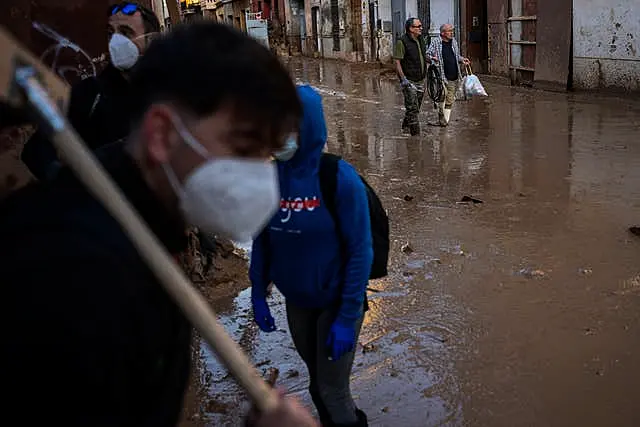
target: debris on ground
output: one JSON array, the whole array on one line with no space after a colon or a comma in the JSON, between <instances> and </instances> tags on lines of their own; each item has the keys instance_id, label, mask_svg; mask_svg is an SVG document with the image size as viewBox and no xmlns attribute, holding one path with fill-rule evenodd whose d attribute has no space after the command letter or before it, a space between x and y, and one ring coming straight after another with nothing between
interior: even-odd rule
<instances>
[{"instance_id":1,"label":"debris on ground","mask_svg":"<svg viewBox=\"0 0 640 427\"><path fill-rule=\"evenodd\" d=\"M376 351L377 349L377 348L374 343L367 343L362 346L363 348L362 352L364 354Z\"/></svg>"},{"instance_id":2,"label":"debris on ground","mask_svg":"<svg viewBox=\"0 0 640 427\"><path fill-rule=\"evenodd\" d=\"M441 247L440 250L445 253L447 253L453 255L458 255L463 256L465 255L465 251L463 249L461 245L458 244L452 247Z\"/></svg>"},{"instance_id":3,"label":"debris on ground","mask_svg":"<svg viewBox=\"0 0 640 427\"><path fill-rule=\"evenodd\" d=\"M517 274L521 276L525 277L529 279L539 279L544 278L547 276L546 274L543 270L539 269L535 269L530 267L526 267L519 270Z\"/></svg>"},{"instance_id":4,"label":"debris on ground","mask_svg":"<svg viewBox=\"0 0 640 427\"><path fill-rule=\"evenodd\" d=\"M413 200L414 198L414 197L409 195L405 195L403 199L405 200L403 201L409 202Z\"/></svg>"},{"instance_id":5,"label":"debris on ground","mask_svg":"<svg viewBox=\"0 0 640 427\"><path fill-rule=\"evenodd\" d=\"M290 379L291 378L295 378L299 376L300 375L299 371L295 370L296 369L292 369L286 372L286 378Z\"/></svg>"},{"instance_id":6,"label":"debris on ground","mask_svg":"<svg viewBox=\"0 0 640 427\"><path fill-rule=\"evenodd\" d=\"M231 406L227 403L221 402L214 399L209 399L205 407L205 411L209 413L226 414L230 412Z\"/></svg>"},{"instance_id":7,"label":"debris on ground","mask_svg":"<svg viewBox=\"0 0 640 427\"><path fill-rule=\"evenodd\" d=\"M590 276L593 274L593 270L590 268L579 268L578 270L579 274L583 275L584 276Z\"/></svg>"},{"instance_id":8,"label":"debris on ground","mask_svg":"<svg viewBox=\"0 0 640 427\"><path fill-rule=\"evenodd\" d=\"M427 265L432 266L441 265L442 263L442 262L439 258L430 256L426 256L425 262L426 260Z\"/></svg>"},{"instance_id":9,"label":"debris on ground","mask_svg":"<svg viewBox=\"0 0 640 427\"><path fill-rule=\"evenodd\" d=\"M406 254L409 254L415 252L409 243L410 242L406 242L401 248L401 251Z\"/></svg>"},{"instance_id":10,"label":"debris on ground","mask_svg":"<svg viewBox=\"0 0 640 427\"><path fill-rule=\"evenodd\" d=\"M483 201L477 198L475 198L471 196L466 195L464 196L463 196L459 203L469 203L478 204L483 203Z\"/></svg>"},{"instance_id":11,"label":"debris on ground","mask_svg":"<svg viewBox=\"0 0 640 427\"><path fill-rule=\"evenodd\" d=\"M271 387L275 387L280 372L278 368L273 367L268 369L268 371L265 379L266 383L270 385Z\"/></svg>"}]
</instances>

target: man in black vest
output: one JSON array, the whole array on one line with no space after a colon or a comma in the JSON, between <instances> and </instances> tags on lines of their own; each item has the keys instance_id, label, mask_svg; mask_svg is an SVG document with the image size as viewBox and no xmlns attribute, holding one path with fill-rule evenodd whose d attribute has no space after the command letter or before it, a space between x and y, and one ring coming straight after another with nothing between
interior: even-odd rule
<instances>
[{"instance_id":1,"label":"man in black vest","mask_svg":"<svg viewBox=\"0 0 640 427\"><path fill-rule=\"evenodd\" d=\"M402 124L403 133L408 130L411 135L417 135L421 132L418 117L425 91L424 81L426 76L426 49L422 35L422 25L419 19L415 18L409 18L405 24L405 33L396 43L394 56L397 74L400 80L403 93L406 112Z\"/></svg>"}]
</instances>

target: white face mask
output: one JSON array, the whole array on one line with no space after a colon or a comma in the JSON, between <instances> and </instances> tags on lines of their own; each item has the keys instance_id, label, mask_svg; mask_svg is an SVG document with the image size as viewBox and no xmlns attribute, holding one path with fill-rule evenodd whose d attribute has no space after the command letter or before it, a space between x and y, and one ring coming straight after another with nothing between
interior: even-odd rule
<instances>
[{"instance_id":1,"label":"white face mask","mask_svg":"<svg viewBox=\"0 0 640 427\"><path fill-rule=\"evenodd\" d=\"M130 70L136 63L140 55L140 50L134 42L128 38L118 33L114 33L109 42L109 50L111 62L115 67L121 70Z\"/></svg>"},{"instance_id":2,"label":"white face mask","mask_svg":"<svg viewBox=\"0 0 640 427\"><path fill-rule=\"evenodd\" d=\"M297 135L291 135L287 140L283 149L275 153L274 152L274 156L277 160L282 161L287 161L293 158L298 149Z\"/></svg>"},{"instance_id":3,"label":"white face mask","mask_svg":"<svg viewBox=\"0 0 640 427\"><path fill-rule=\"evenodd\" d=\"M240 242L248 242L256 236L276 212L280 200L276 166L272 163L262 160L235 158L220 158L212 159L207 151L184 127L178 120L174 120L174 125L185 142L197 153L208 160L189 174L182 186L168 163L163 166L170 182L179 200L181 210L186 222L208 233L215 234Z\"/></svg>"}]
</instances>

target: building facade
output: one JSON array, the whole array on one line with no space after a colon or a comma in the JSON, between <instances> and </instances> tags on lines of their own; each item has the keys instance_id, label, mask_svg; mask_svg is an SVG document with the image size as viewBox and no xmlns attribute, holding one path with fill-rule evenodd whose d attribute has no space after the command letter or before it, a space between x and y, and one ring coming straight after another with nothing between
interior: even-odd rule
<instances>
[{"instance_id":1,"label":"building facade","mask_svg":"<svg viewBox=\"0 0 640 427\"><path fill-rule=\"evenodd\" d=\"M488 73L509 77L513 83L524 83L543 88L568 89L614 89L640 91L640 58L638 52L640 45L637 41L640 36L640 9L637 0L557 0L553 2L543 2L539 0L486 0L488 4L488 28L487 49L482 51L488 63ZM467 5L473 0L466 0Z\"/></svg>"},{"instance_id":2,"label":"building facade","mask_svg":"<svg viewBox=\"0 0 640 427\"><path fill-rule=\"evenodd\" d=\"M246 31L246 13L251 10L249 0L201 0L203 15L204 18L213 20L217 22L233 26L243 31Z\"/></svg>"},{"instance_id":3,"label":"building facade","mask_svg":"<svg viewBox=\"0 0 640 427\"><path fill-rule=\"evenodd\" d=\"M405 21L410 17L417 17L423 22L425 36L437 34L440 24L451 23L459 30L460 16L460 0L280 0L283 13L285 39L290 53L360 62L380 62L387 63L391 61L395 42L404 32Z\"/></svg>"},{"instance_id":4,"label":"building facade","mask_svg":"<svg viewBox=\"0 0 640 427\"><path fill-rule=\"evenodd\" d=\"M423 22L425 37L437 37L441 25L447 23L454 25L463 54L471 59L474 72L492 74L509 78L513 84L522 84L557 90L578 89L615 88L627 90L640 90L640 59L638 55L640 32L640 8L637 0L556 0L552 2L537 0L277 0L279 13L278 18L288 53L365 62L391 63L394 43L404 31L404 23L408 17L418 17ZM271 19L275 16L271 8L267 9L261 1L258 10L270 11Z\"/></svg>"}]
</instances>

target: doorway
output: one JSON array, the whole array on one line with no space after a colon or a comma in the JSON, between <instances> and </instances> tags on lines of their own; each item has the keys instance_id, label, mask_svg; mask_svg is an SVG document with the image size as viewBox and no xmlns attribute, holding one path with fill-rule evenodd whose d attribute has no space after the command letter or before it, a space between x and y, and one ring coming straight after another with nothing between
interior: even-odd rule
<instances>
[{"instance_id":1,"label":"doorway","mask_svg":"<svg viewBox=\"0 0 640 427\"><path fill-rule=\"evenodd\" d=\"M319 31L319 7L312 7L312 36L315 42L314 45L314 52L321 52L321 43Z\"/></svg>"},{"instance_id":2,"label":"doorway","mask_svg":"<svg viewBox=\"0 0 640 427\"><path fill-rule=\"evenodd\" d=\"M350 0L351 13L353 25L351 27L351 36L353 53L357 55L358 60L364 60L363 56L364 52L364 43L361 24L363 20L362 4L361 0Z\"/></svg>"},{"instance_id":3,"label":"doorway","mask_svg":"<svg viewBox=\"0 0 640 427\"><path fill-rule=\"evenodd\" d=\"M290 27L290 32L289 36L291 53L295 54L299 54L303 53L303 47L306 37L306 25L304 11L304 0L292 0L290 3L291 16Z\"/></svg>"},{"instance_id":4,"label":"doorway","mask_svg":"<svg viewBox=\"0 0 640 427\"><path fill-rule=\"evenodd\" d=\"M370 44L371 60L375 59L376 61L380 59L377 51L377 27L376 23L377 23L375 11L375 4L372 0L369 3L369 22Z\"/></svg>"},{"instance_id":5,"label":"doorway","mask_svg":"<svg viewBox=\"0 0 640 427\"><path fill-rule=\"evenodd\" d=\"M487 0L467 0L466 7L466 12L465 27L467 30L466 38L467 44L467 55L472 62L474 68L473 72L485 73L489 73L488 54L488 30L487 7Z\"/></svg>"}]
</instances>

